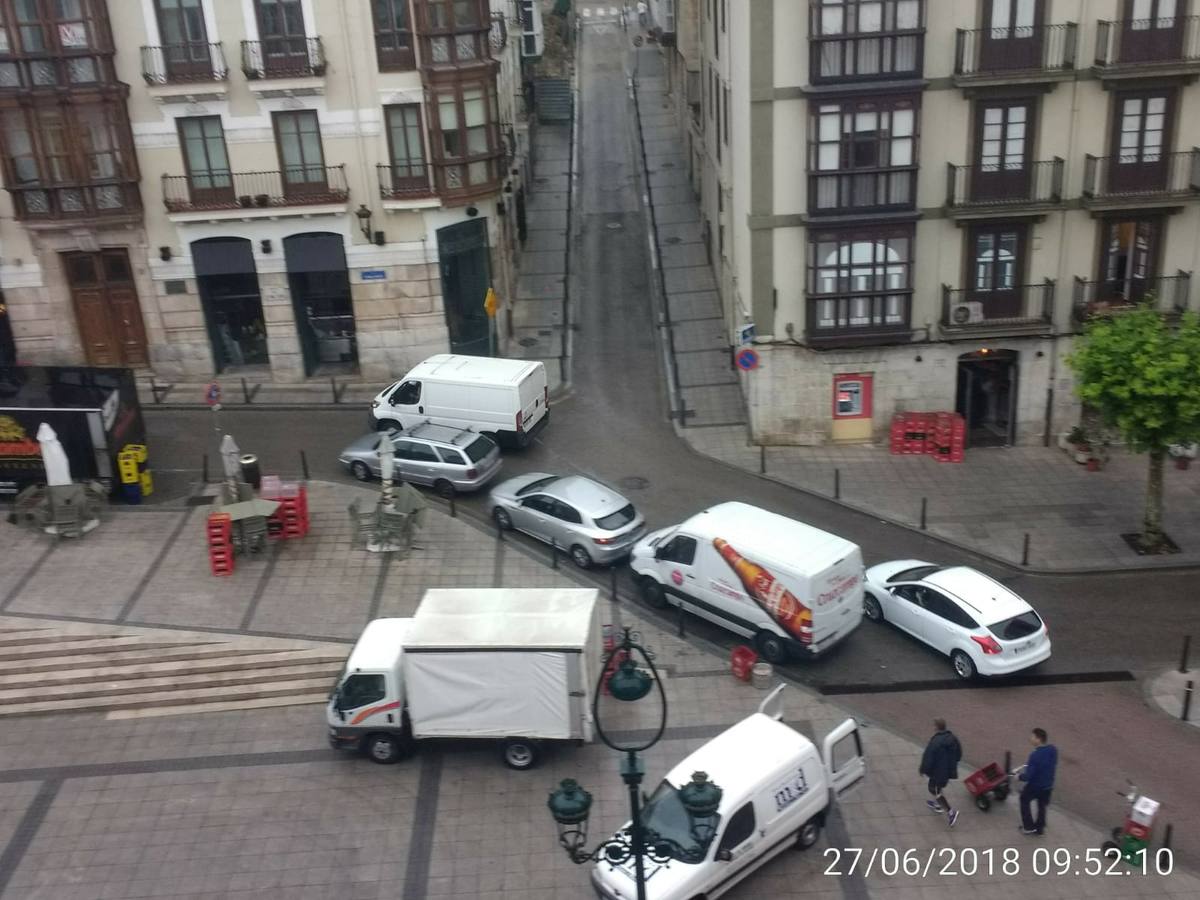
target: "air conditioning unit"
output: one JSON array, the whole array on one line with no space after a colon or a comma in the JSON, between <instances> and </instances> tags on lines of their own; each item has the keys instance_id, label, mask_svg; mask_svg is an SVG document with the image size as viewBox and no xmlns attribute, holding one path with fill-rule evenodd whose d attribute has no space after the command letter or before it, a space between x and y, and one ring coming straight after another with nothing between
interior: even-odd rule
<instances>
[{"instance_id":1,"label":"air conditioning unit","mask_svg":"<svg viewBox=\"0 0 1200 900\"><path fill-rule=\"evenodd\" d=\"M958 325L977 324L985 321L985 317L982 302L969 301L957 304L952 307L950 312L951 324Z\"/></svg>"},{"instance_id":2,"label":"air conditioning unit","mask_svg":"<svg viewBox=\"0 0 1200 900\"><path fill-rule=\"evenodd\" d=\"M522 30L521 52L523 57L530 58L542 57L544 50L544 36L541 6L539 0L519 0Z\"/></svg>"}]
</instances>

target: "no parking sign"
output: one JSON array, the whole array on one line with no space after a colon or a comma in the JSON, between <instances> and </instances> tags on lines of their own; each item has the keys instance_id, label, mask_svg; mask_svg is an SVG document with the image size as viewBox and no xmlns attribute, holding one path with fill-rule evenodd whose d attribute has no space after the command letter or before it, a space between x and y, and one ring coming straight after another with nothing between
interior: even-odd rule
<instances>
[{"instance_id":1,"label":"no parking sign","mask_svg":"<svg viewBox=\"0 0 1200 900\"><path fill-rule=\"evenodd\" d=\"M737 353L735 360L738 367L744 371L750 371L758 368L760 360L757 352L750 348L744 348Z\"/></svg>"}]
</instances>

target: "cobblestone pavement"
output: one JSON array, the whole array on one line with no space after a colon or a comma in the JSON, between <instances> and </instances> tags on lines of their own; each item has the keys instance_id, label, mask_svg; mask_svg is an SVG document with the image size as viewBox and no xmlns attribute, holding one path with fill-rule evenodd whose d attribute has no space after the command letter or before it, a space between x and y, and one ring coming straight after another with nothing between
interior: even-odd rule
<instances>
[{"instance_id":1,"label":"cobblestone pavement","mask_svg":"<svg viewBox=\"0 0 1200 900\"><path fill-rule=\"evenodd\" d=\"M613 753L600 745L555 749L535 772L512 772L502 767L495 748L446 741L390 768L335 754L325 744L320 705L293 705L112 715L101 709L8 718L0 732L0 897L4 900L104 900L135 897L240 898L529 898L540 900L588 896L587 871L562 858L544 803L549 788L562 777L578 777L596 796L591 833L597 838L623 821L626 800ZM4 525L4 544L21 550L0 556L0 639L20 628L50 628L81 638L91 634L161 634L164 644L207 634L220 641L347 644L370 616L411 613L425 588L441 586L545 586L575 584L568 568L555 571L511 541L498 546L493 535L435 510L412 557L388 562L351 546L345 505L371 493L351 486L311 483L312 533L280 545L274 556L240 565L230 579L209 576L202 541L203 508L181 506L120 510L84 541L54 543ZM1035 846L1081 854L1103 840L1102 831L1069 815L1070 796L1055 797L1048 836L1036 845L1016 833L1015 803L983 814L968 806L954 831L925 811L917 745L877 727L864 732L871 774L844 801L821 842L809 853L789 853L765 867L729 896L987 900L1026 892L1060 898L1200 897L1200 881L1187 872L1171 876L1037 879L1032 874ZM683 639L638 615L637 608L604 600L605 619L637 626L663 668L671 715L665 739L647 754L648 783L721 729L754 710L765 694L727 674L726 659L693 638ZM987 868L987 850L995 850L995 873L921 878L879 872L838 877L825 874L831 848L910 849L922 860L943 846ZM787 688L787 721L817 739L847 714L839 706L798 687ZM634 707L615 727L645 727L647 710ZM31 658L56 673L62 647ZM1021 851L1004 872L1001 849ZM968 802L960 783L951 788L955 802Z\"/></svg>"}]
</instances>

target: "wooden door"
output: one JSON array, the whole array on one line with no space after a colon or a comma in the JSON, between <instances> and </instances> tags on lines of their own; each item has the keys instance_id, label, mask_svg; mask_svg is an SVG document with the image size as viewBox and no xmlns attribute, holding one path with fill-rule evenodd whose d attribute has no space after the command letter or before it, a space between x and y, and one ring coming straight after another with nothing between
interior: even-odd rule
<instances>
[{"instance_id":1,"label":"wooden door","mask_svg":"<svg viewBox=\"0 0 1200 900\"><path fill-rule=\"evenodd\" d=\"M1019 200L1030 196L1032 165L1031 159L1033 140L1034 102L1028 99L1005 99L979 102L976 109L976 163L971 184L971 199L977 201Z\"/></svg>"},{"instance_id":2,"label":"wooden door","mask_svg":"<svg viewBox=\"0 0 1200 900\"><path fill-rule=\"evenodd\" d=\"M982 71L1035 70L1043 68L1043 0L984 0L984 25L980 48L980 66Z\"/></svg>"},{"instance_id":3,"label":"wooden door","mask_svg":"<svg viewBox=\"0 0 1200 900\"><path fill-rule=\"evenodd\" d=\"M1167 187L1168 165L1167 149L1169 145L1172 124L1173 92L1161 89L1149 91L1123 91L1114 95L1115 108L1107 189L1111 193L1149 193L1163 190Z\"/></svg>"},{"instance_id":4,"label":"wooden door","mask_svg":"<svg viewBox=\"0 0 1200 900\"><path fill-rule=\"evenodd\" d=\"M300 0L254 0L258 25L264 71L269 74L280 76L305 74L310 70L307 43Z\"/></svg>"},{"instance_id":5,"label":"wooden door","mask_svg":"<svg viewBox=\"0 0 1200 900\"><path fill-rule=\"evenodd\" d=\"M1184 18L1182 13L1180 0L1124 0L1118 60L1123 63L1149 62L1179 59L1182 55Z\"/></svg>"},{"instance_id":6,"label":"wooden door","mask_svg":"<svg viewBox=\"0 0 1200 900\"><path fill-rule=\"evenodd\" d=\"M987 320L1022 317L1023 313L1023 290L1027 226L1022 223L981 223L970 227L968 234L968 274L971 300L983 303L984 316Z\"/></svg>"},{"instance_id":7,"label":"wooden door","mask_svg":"<svg viewBox=\"0 0 1200 900\"><path fill-rule=\"evenodd\" d=\"M88 362L95 366L143 366L148 362L144 324L127 254L124 249L110 249L94 253L63 253L64 265Z\"/></svg>"},{"instance_id":8,"label":"wooden door","mask_svg":"<svg viewBox=\"0 0 1200 900\"><path fill-rule=\"evenodd\" d=\"M1095 298L1098 303L1112 305L1126 305L1139 303L1144 299L1156 276L1162 222L1156 218L1137 219L1110 219L1101 223L1101 262L1100 279Z\"/></svg>"}]
</instances>

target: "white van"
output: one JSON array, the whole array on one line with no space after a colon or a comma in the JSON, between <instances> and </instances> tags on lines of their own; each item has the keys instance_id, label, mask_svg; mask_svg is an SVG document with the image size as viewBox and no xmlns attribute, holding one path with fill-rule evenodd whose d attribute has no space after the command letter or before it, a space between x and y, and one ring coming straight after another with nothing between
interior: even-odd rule
<instances>
[{"instance_id":1,"label":"white van","mask_svg":"<svg viewBox=\"0 0 1200 900\"><path fill-rule=\"evenodd\" d=\"M630 563L646 603L657 608L676 605L754 641L759 655L771 663L784 663L793 651L812 656L823 653L849 635L862 622L863 568L860 548L846 539L741 502L728 502L707 509L679 525L650 533L634 546Z\"/></svg>"},{"instance_id":2,"label":"white van","mask_svg":"<svg viewBox=\"0 0 1200 900\"><path fill-rule=\"evenodd\" d=\"M503 446L525 447L548 422L548 380L544 363L536 361L440 354L425 360L374 398L371 419L375 430L405 430L425 421L488 434Z\"/></svg>"},{"instance_id":3,"label":"white van","mask_svg":"<svg viewBox=\"0 0 1200 900\"><path fill-rule=\"evenodd\" d=\"M781 721L780 696L782 684L766 699L757 712L721 733L671 770L644 806L642 822L649 830L690 850L696 847L676 791L690 782L694 772L701 772L722 789L715 834L702 857L689 861L645 862L647 900L710 900L722 895L768 861L791 848L808 849L817 842L834 798L861 779L867 772L856 720L846 719L823 739L821 751L807 738ZM626 900L636 895L633 860L615 865L603 860L594 867L591 879L596 894L605 900Z\"/></svg>"}]
</instances>

